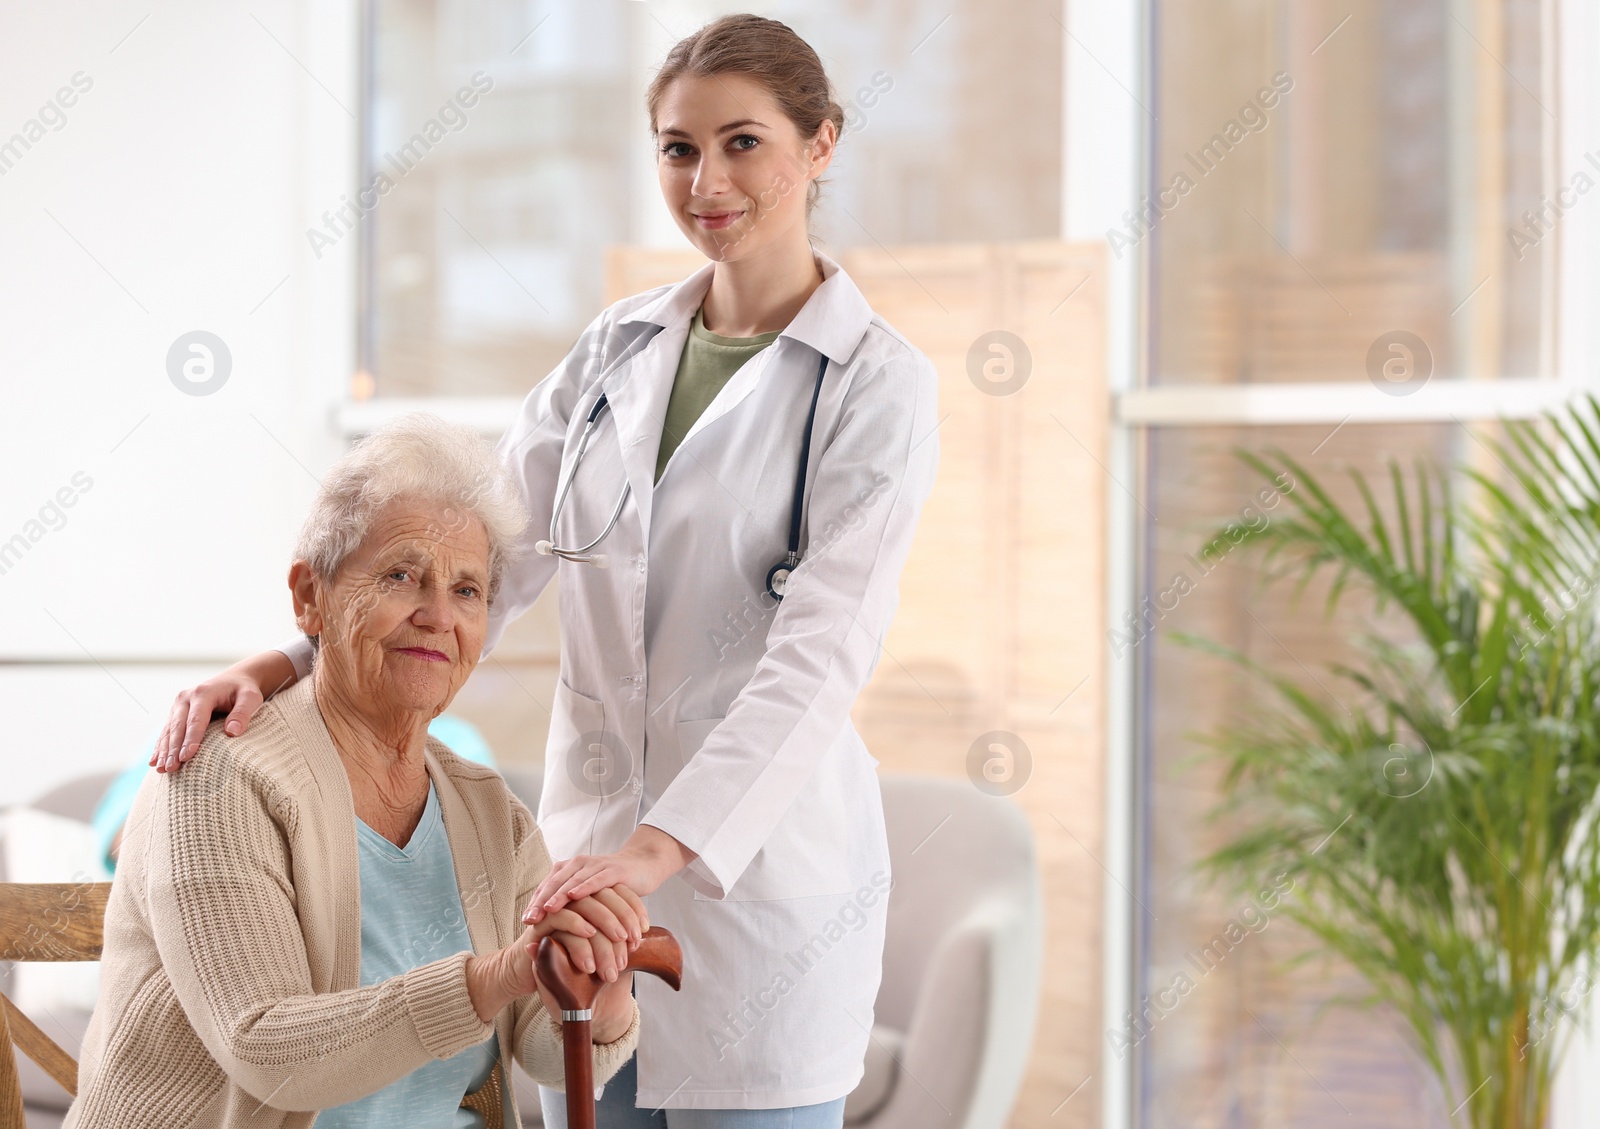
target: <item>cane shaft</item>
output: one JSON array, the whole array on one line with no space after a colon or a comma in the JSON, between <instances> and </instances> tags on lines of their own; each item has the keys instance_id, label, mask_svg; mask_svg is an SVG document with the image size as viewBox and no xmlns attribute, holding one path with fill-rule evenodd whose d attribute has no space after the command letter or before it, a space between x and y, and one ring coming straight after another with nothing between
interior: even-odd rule
<instances>
[{"instance_id":1,"label":"cane shaft","mask_svg":"<svg viewBox=\"0 0 1600 1129\"><path fill-rule=\"evenodd\" d=\"M564 1020L562 1024L567 1108L567 1129L595 1129L595 1111L593 1072L592 1021L587 1019L575 1020Z\"/></svg>"}]
</instances>

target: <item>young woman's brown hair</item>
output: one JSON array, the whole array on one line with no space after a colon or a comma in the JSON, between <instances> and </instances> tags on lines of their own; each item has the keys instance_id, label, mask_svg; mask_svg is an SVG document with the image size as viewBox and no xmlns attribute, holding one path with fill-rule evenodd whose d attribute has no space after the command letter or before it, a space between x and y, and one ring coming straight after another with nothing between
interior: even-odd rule
<instances>
[{"instance_id":1,"label":"young woman's brown hair","mask_svg":"<svg viewBox=\"0 0 1600 1129\"><path fill-rule=\"evenodd\" d=\"M771 93L804 140L813 139L826 119L833 121L837 137L844 126L844 111L836 100L822 63L813 48L783 22L750 14L734 14L716 20L675 44L647 91L647 105L653 134L656 128L656 115L662 96L673 81L684 75L707 77L726 74L743 74L759 82ZM814 207L819 193L818 181L812 181L807 191L807 209Z\"/></svg>"}]
</instances>

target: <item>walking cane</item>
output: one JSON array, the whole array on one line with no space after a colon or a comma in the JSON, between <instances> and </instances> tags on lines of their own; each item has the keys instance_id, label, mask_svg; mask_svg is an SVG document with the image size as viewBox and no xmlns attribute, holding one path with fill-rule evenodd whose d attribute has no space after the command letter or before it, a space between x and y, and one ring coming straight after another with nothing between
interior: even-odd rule
<instances>
[{"instance_id":1,"label":"walking cane","mask_svg":"<svg viewBox=\"0 0 1600 1129\"><path fill-rule=\"evenodd\" d=\"M565 1090L568 1116L567 1129L595 1129L595 1109L591 1027L593 1002L603 983L597 974L583 972L573 965L564 947L549 935L543 939L535 959L538 976L562 1008ZM639 947L631 953L624 971L648 972L661 978L675 991L680 989L683 956L678 942L668 930L654 926L645 933Z\"/></svg>"}]
</instances>

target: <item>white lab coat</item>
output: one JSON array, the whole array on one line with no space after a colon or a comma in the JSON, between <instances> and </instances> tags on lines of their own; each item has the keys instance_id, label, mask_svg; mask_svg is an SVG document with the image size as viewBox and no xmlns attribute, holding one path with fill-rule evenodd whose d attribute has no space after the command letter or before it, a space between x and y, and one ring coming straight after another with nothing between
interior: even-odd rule
<instances>
[{"instance_id":1,"label":"white lab coat","mask_svg":"<svg viewBox=\"0 0 1600 1129\"><path fill-rule=\"evenodd\" d=\"M781 336L735 373L673 453L657 486L651 483L669 395L690 324L711 279L710 264L680 283L621 300L600 314L566 360L534 387L498 447L521 483L531 518L521 557L508 568L490 618L485 654L560 569L561 673L554 697L539 821L553 858L616 851L642 821L671 834L700 857L647 899L652 922L673 930L685 950L681 994L649 976L639 977L638 1105L651 1108L773 1108L825 1102L848 1094L860 1081L881 973L889 862L876 764L850 720L850 708L874 671L898 598L898 579L938 466L936 374L930 361L876 316L844 270L818 254L824 280ZM604 570L532 551L548 535L558 481L565 481L587 415L601 391L608 396L555 530L556 545L583 546L604 528L626 479L632 490L613 532L595 549L610 558ZM765 594L765 574L785 554L800 443L821 353L830 359L818 402L807 477L801 559L780 605Z\"/></svg>"}]
</instances>

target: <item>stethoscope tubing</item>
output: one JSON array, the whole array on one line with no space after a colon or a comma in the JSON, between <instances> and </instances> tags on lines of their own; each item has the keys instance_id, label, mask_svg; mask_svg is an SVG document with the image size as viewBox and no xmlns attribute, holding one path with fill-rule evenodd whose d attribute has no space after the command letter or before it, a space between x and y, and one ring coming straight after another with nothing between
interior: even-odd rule
<instances>
[{"instance_id":1,"label":"stethoscope tubing","mask_svg":"<svg viewBox=\"0 0 1600 1129\"><path fill-rule=\"evenodd\" d=\"M588 443L602 411L609 406L606 394L602 391L588 414L571 467L559 492L551 516L549 538L536 543L537 551L579 563L588 563L606 567L608 559L592 552L614 529L631 490L631 484L625 482L616 504L604 528L593 540L578 549L555 545L555 529ZM781 602L788 573L798 564L801 525L803 520L805 486L816 411L829 357L823 354L820 358L804 431L794 487L785 559L769 570L765 579L766 591Z\"/></svg>"},{"instance_id":2,"label":"stethoscope tubing","mask_svg":"<svg viewBox=\"0 0 1600 1129\"><path fill-rule=\"evenodd\" d=\"M791 561L797 561L803 510L804 492L816 410L828 359L824 354L820 362L804 431L796 478L788 539L788 553Z\"/></svg>"},{"instance_id":3,"label":"stethoscope tubing","mask_svg":"<svg viewBox=\"0 0 1600 1129\"><path fill-rule=\"evenodd\" d=\"M552 554L569 559L586 556L614 529L631 490L631 484L625 482L617 502L607 523L599 535L585 546L573 549L555 547L553 543L556 522L575 478L576 470L582 458L601 411L608 406L607 396L602 392L591 409L584 427L571 469L556 502L552 515L549 541L545 543Z\"/></svg>"}]
</instances>

